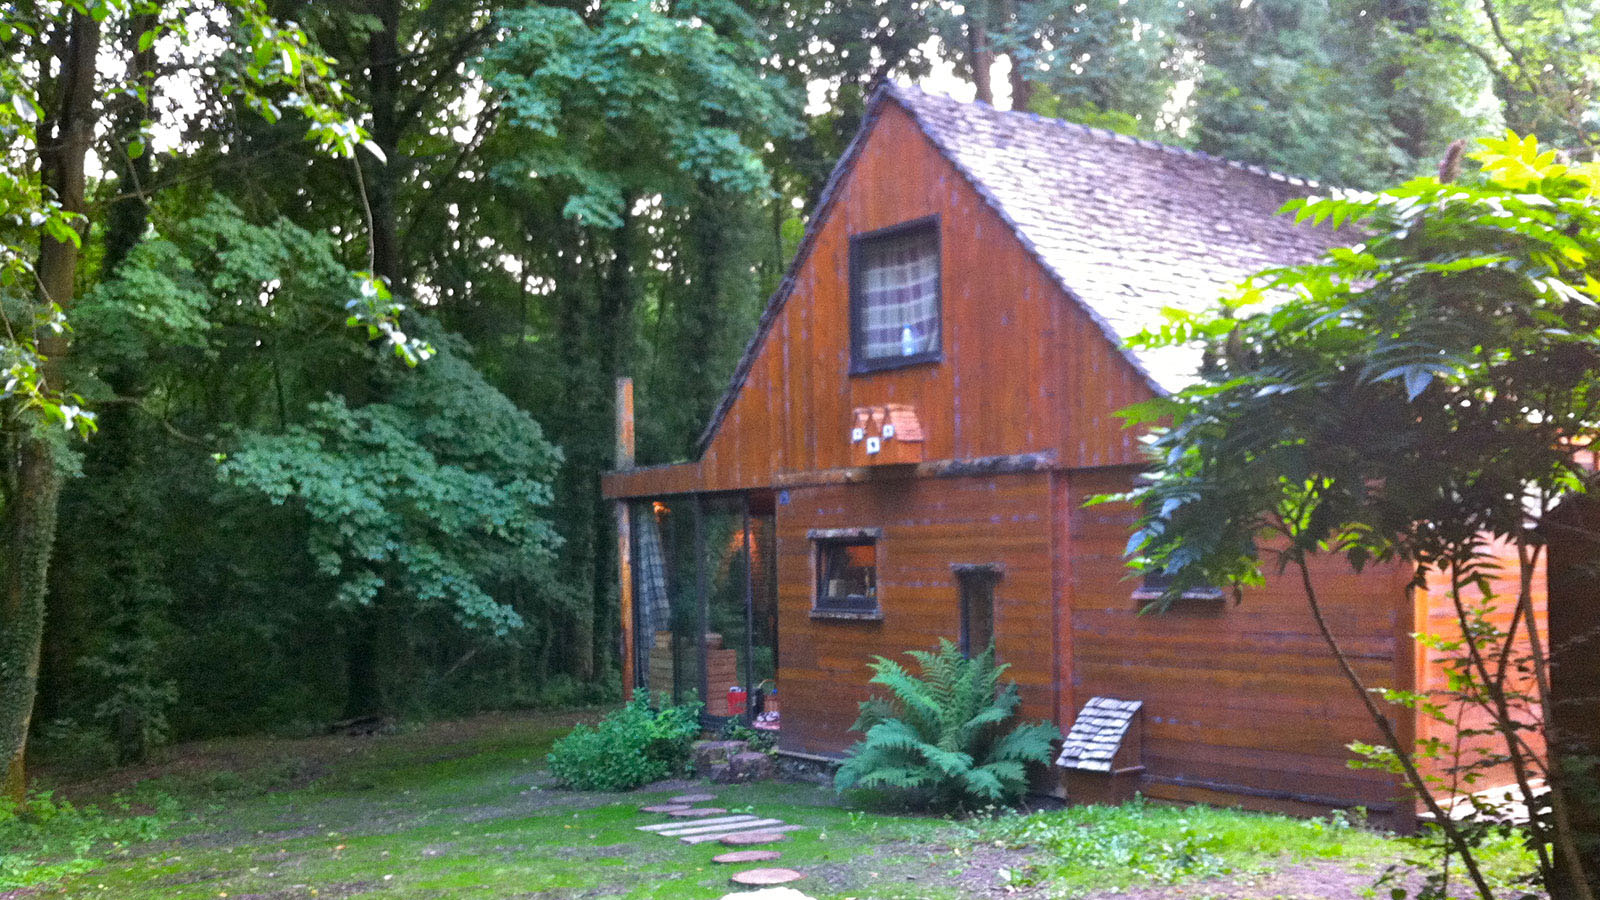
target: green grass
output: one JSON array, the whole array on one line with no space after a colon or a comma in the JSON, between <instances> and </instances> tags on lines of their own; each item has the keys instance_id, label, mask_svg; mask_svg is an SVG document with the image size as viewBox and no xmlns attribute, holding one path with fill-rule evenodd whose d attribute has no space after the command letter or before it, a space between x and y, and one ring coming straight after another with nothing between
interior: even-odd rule
<instances>
[{"instance_id":1,"label":"green grass","mask_svg":"<svg viewBox=\"0 0 1600 900\"><path fill-rule=\"evenodd\" d=\"M45 827L0 852L1 897L7 888L39 884L52 896L177 900L246 896L279 900L365 896L388 898L716 898L728 889L728 871L711 863L717 844L691 846L634 830L653 820L636 809L682 790L680 786L614 795L554 790L540 770L547 747L574 721L547 716L492 716L385 737L226 741L186 747L166 764L72 788L80 804L120 795L128 810L89 818L76 843ZM851 810L826 789L786 783L715 789L724 805L809 826L780 846L785 864L809 875L796 886L821 899L988 897L1020 889L1034 896L1076 896L1092 890L1237 877L1316 860L1376 874L1403 854L1405 844L1338 819L1310 821L1221 810L1135 804L1116 808L1092 807L961 822Z\"/></svg>"}]
</instances>

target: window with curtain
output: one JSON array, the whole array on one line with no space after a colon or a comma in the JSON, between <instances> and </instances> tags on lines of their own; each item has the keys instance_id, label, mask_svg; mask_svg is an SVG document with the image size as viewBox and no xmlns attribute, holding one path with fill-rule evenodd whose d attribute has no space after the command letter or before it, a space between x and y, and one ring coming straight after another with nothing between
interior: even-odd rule
<instances>
[{"instance_id":1,"label":"window with curtain","mask_svg":"<svg viewBox=\"0 0 1600 900\"><path fill-rule=\"evenodd\" d=\"M940 354L941 317L939 224L937 218L921 219L851 238L851 297L852 371L862 372L937 360Z\"/></svg>"}]
</instances>

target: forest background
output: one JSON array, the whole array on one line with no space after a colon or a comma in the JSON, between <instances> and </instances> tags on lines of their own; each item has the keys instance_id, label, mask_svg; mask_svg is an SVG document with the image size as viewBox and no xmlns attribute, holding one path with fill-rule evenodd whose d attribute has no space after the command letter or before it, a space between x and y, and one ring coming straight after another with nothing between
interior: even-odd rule
<instances>
[{"instance_id":1,"label":"forest background","mask_svg":"<svg viewBox=\"0 0 1600 900\"><path fill-rule=\"evenodd\" d=\"M598 494L598 474L611 466L614 378L637 380L640 463L686 459L804 229L806 212L884 78L919 79L954 93L1146 137L1343 186L1375 189L1433 169L1451 142L1512 129L1586 159L1600 147L1600 21L1563 0L977 0L973 3L684 0L535 3L428 0L106 3L9 3L0 31L9 185L50 182L49 136L67 112L86 124L80 248L64 313L72 348L54 361L71 390L66 429L32 415L22 392L0 399L0 526L27 514L27 448L46 427L59 480L31 734L35 751L86 766L131 762L170 741L228 733L307 730L360 714L416 718L616 698L618 625L610 514ZM326 65L311 132L356 123L360 141L308 140L301 90L299 54ZM23 279L0 286L8 324L37 312L38 291ZM50 256L38 222L11 217L6 245ZM377 322L350 312L386 289L403 310ZM91 100L73 96L73 50L93 63ZM0 569L26 572L25 542L7 540ZM93 427L72 427L79 408L93 414ZM273 40L303 35L293 54Z\"/></svg>"}]
</instances>

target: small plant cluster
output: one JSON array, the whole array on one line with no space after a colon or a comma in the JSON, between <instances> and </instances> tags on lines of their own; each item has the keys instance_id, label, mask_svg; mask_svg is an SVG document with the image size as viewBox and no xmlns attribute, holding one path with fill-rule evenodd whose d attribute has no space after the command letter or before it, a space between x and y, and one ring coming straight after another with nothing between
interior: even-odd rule
<instances>
[{"instance_id":1,"label":"small plant cluster","mask_svg":"<svg viewBox=\"0 0 1600 900\"><path fill-rule=\"evenodd\" d=\"M754 728L736 718L725 721L719 732L719 739L726 741L744 741L751 752L772 753L776 748L776 736L774 732Z\"/></svg>"},{"instance_id":2,"label":"small plant cluster","mask_svg":"<svg viewBox=\"0 0 1600 900\"><path fill-rule=\"evenodd\" d=\"M835 785L840 792L853 788L888 789L917 806L950 810L968 810L999 803L1014 803L1026 791L1028 764L1047 764L1058 731L1045 722L1022 724L1016 722L1020 700L1015 682L999 687L999 679L1008 666L995 664L993 647L969 660L950 640L942 639L936 651L908 651L922 673L916 677L894 661L877 656L871 682L888 688L893 699L875 696L860 704L860 716L851 729L865 733L836 774Z\"/></svg>"},{"instance_id":3,"label":"small plant cluster","mask_svg":"<svg viewBox=\"0 0 1600 900\"><path fill-rule=\"evenodd\" d=\"M627 704L608 715L593 727L580 724L554 745L546 760L551 772L563 785L579 790L618 791L626 790L686 772L692 743L700 732L698 704L671 706L663 702L659 709L652 708L647 693L640 692Z\"/></svg>"},{"instance_id":4,"label":"small plant cluster","mask_svg":"<svg viewBox=\"0 0 1600 900\"><path fill-rule=\"evenodd\" d=\"M1140 882L1172 884L1263 869L1262 860L1329 858L1392 852L1377 834L1362 827L1361 818L1339 813L1324 819L1300 819L1194 806L1184 808L1150 804L1139 798L1118 806L1090 805L1028 815L975 820L966 825L972 842L1028 851L1033 864L1010 872L1006 881L1015 887L1048 882L1059 897L1072 897Z\"/></svg>"},{"instance_id":5,"label":"small plant cluster","mask_svg":"<svg viewBox=\"0 0 1600 900\"><path fill-rule=\"evenodd\" d=\"M28 888L66 875L95 868L106 851L121 849L131 843L156 839L160 836L172 811L164 809L156 815L130 815L126 800L119 797L111 800L116 812L109 813L95 806L78 806L45 790L31 795L22 807L0 797L0 891ZM171 803L165 798L160 798L163 808Z\"/></svg>"}]
</instances>

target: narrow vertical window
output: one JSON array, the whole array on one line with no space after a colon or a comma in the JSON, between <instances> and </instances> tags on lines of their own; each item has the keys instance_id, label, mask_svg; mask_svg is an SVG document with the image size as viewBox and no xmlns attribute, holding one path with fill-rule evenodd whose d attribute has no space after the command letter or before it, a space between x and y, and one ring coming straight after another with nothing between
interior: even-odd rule
<instances>
[{"instance_id":1,"label":"narrow vertical window","mask_svg":"<svg viewBox=\"0 0 1600 900\"><path fill-rule=\"evenodd\" d=\"M995 587L1002 575L999 565L954 566L959 592L960 620L960 649L968 658L986 651L994 640L994 601Z\"/></svg>"}]
</instances>

